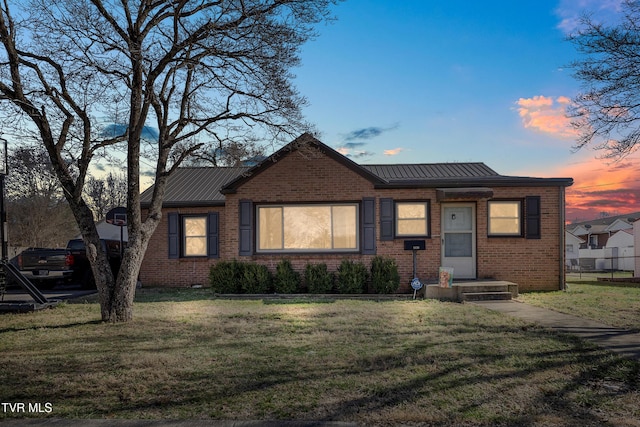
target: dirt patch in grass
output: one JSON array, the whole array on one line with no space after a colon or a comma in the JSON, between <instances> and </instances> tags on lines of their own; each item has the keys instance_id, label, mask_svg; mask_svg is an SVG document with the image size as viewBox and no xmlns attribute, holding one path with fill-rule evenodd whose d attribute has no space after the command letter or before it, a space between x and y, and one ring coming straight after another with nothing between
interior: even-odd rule
<instances>
[{"instance_id":1,"label":"dirt patch in grass","mask_svg":"<svg viewBox=\"0 0 640 427\"><path fill-rule=\"evenodd\" d=\"M339 301L316 303L265 304L261 301L191 300L163 301L137 303L135 320L127 324L101 324L96 304L65 304L53 310L20 315L3 315L0 330L0 349L4 362L0 367L0 394L3 402L51 402L51 414L0 413L1 418L46 416L60 418L343 420L369 425L426 424L453 425L634 425L640 417L639 365L587 344L478 307L432 301Z\"/></svg>"}]
</instances>

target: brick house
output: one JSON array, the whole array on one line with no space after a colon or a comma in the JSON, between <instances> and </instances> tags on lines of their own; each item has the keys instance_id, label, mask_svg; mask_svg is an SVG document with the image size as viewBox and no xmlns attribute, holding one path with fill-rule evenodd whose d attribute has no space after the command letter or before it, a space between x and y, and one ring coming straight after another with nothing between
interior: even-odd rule
<instances>
[{"instance_id":1,"label":"brick house","mask_svg":"<svg viewBox=\"0 0 640 427\"><path fill-rule=\"evenodd\" d=\"M482 163L359 165L306 133L254 167L208 168L180 168L169 180L163 206L163 217L150 243L141 268L140 279L145 286L187 286L207 283L210 266L220 260L236 259L261 263L273 270L281 258L288 258L300 272L309 263L324 263L334 272L344 257L368 264L375 255L393 257L398 262L401 278L400 292L409 292L413 269L412 250L405 250L405 240L424 240L426 248L417 255L418 275L422 280L436 280L439 266L453 266L455 279L495 279L516 282L521 290L560 290L564 282L564 191L573 182L571 178L538 178L502 176ZM143 209L149 203L151 189L141 195Z\"/></svg>"}]
</instances>

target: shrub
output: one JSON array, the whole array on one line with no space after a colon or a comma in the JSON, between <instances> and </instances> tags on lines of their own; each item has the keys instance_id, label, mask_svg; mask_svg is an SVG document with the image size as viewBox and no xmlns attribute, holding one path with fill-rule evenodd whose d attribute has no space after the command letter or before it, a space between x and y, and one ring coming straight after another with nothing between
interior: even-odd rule
<instances>
[{"instance_id":1,"label":"shrub","mask_svg":"<svg viewBox=\"0 0 640 427\"><path fill-rule=\"evenodd\" d=\"M299 290L301 280L300 279L300 274L294 270L289 260L284 258L276 267L276 274L274 280L274 288L275 292L284 294L289 293L294 293Z\"/></svg>"},{"instance_id":2,"label":"shrub","mask_svg":"<svg viewBox=\"0 0 640 427\"><path fill-rule=\"evenodd\" d=\"M307 264L305 270L304 278L310 293L318 293L316 294L328 293L332 290L333 284L333 274L327 270L327 265L323 263L321 264Z\"/></svg>"},{"instance_id":3,"label":"shrub","mask_svg":"<svg viewBox=\"0 0 640 427\"><path fill-rule=\"evenodd\" d=\"M242 265L242 272L241 287L244 292L255 294L267 293L271 290L272 280L271 274L266 266L253 263L247 263Z\"/></svg>"},{"instance_id":4,"label":"shrub","mask_svg":"<svg viewBox=\"0 0 640 427\"><path fill-rule=\"evenodd\" d=\"M371 272L372 288L375 293L392 293L397 290L400 284L400 278L397 265L393 258L385 258L377 255L372 261L371 266Z\"/></svg>"},{"instance_id":5,"label":"shrub","mask_svg":"<svg viewBox=\"0 0 640 427\"><path fill-rule=\"evenodd\" d=\"M213 291L216 293L240 293L242 289L241 284L243 271L242 264L235 260L229 261L220 261L211 267L209 275L209 281Z\"/></svg>"},{"instance_id":6,"label":"shrub","mask_svg":"<svg viewBox=\"0 0 640 427\"><path fill-rule=\"evenodd\" d=\"M361 263L344 259L341 263L338 269L337 276L337 289L339 293L347 294L364 293L364 291L368 275L366 267Z\"/></svg>"}]
</instances>

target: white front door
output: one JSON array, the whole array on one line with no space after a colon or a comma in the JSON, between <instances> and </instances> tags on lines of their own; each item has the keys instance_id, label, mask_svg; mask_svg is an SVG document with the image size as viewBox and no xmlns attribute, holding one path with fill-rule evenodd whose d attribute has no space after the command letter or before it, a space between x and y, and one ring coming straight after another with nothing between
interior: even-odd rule
<instances>
[{"instance_id":1,"label":"white front door","mask_svg":"<svg viewBox=\"0 0 640 427\"><path fill-rule=\"evenodd\" d=\"M453 277L463 279L476 279L476 231L475 204L471 203L442 203L442 209L441 242L442 266L454 268Z\"/></svg>"}]
</instances>

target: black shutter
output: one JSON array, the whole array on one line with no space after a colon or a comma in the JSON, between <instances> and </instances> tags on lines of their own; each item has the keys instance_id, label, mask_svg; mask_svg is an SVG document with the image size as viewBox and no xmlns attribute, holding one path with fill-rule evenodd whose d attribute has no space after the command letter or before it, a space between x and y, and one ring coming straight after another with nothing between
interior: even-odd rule
<instances>
[{"instance_id":1,"label":"black shutter","mask_svg":"<svg viewBox=\"0 0 640 427\"><path fill-rule=\"evenodd\" d=\"M380 240L394 240L394 206L393 199L389 198L380 198Z\"/></svg>"},{"instance_id":2,"label":"black shutter","mask_svg":"<svg viewBox=\"0 0 640 427\"><path fill-rule=\"evenodd\" d=\"M253 203L249 200L240 200L239 205L239 256L251 256L253 252L252 237L253 215Z\"/></svg>"},{"instance_id":3,"label":"black shutter","mask_svg":"<svg viewBox=\"0 0 640 427\"><path fill-rule=\"evenodd\" d=\"M175 259L179 258L180 251L179 250L180 246L179 241L179 217L178 213L173 212L167 214L168 226L168 259Z\"/></svg>"},{"instance_id":4,"label":"black shutter","mask_svg":"<svg viewBox=\"0 0 640 427\"><path fill-rule=\"evenodd\" d=\"M541 206L540 196L529 196L525 198L526 218L526 239L541 239Z\"/></svg>"},{"instance_id":5,"label":"black shutter","mask_svg":"<svg viewBox=\"0 0 640 427\"><path fill-rule=\"evenodd\" d=\"M362 254L371 255L376 255L376 235L375 230L376 226L375 215L375 198L363 198L362 205L362 226L363 240Z\"/></svg>"},{"instance_id":6,"label":"black shutter","mask_svg":"<svg viewBox=\"0 0 640 427\"><path fill-rule=\"evenodd\" d=\"M210 212L208 215L208 234L207 238L208 242L208 258L219 258L219 212Z\"/></svg>"}]
</instances>

